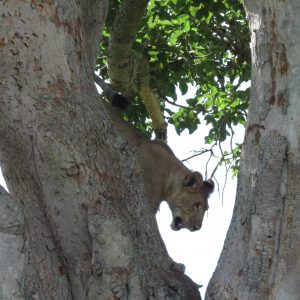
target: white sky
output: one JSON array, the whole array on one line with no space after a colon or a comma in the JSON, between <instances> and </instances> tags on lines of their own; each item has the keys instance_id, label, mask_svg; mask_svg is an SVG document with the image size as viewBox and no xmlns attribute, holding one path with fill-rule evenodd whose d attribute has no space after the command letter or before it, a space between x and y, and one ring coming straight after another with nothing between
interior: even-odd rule
<instances>
[{"instance_id":1,"label":"white sky","mask_svg":"<svg viewBox=\"0 0 300 300\"><path fill-rule=\"evenodd\" d=\"M160 231L167 248L170 256L177 262L182 263L186 266L186 274L195 282L204 286L200 290L203 297L208 283L215 268L222 249L225 237L231 218L234 204L236 189L236 178L233 179L231 174L228 175L223 201L221 195L225 176L225 172L224 168L219 168L216 174L220 187L220 191L217 190L217 185L214 193L209 197L209 210L205 217L201 230L196 232L190 232L185 229L178 231L172 231L170 227L172 219L171 213L166 203L163 202L157 215L157 219ZM209 130L203 121L198 130L190 136L186 130L178 137L173 126L168 125L168 143L178 158L183 159L192 155L192 151L207 147L204 143L204 137ZM204 177L205 171L205 167L208 157L207 153L192 159L185 163L190 169L201 172ZM235 128L236 136L235 141L241 143L243 138L244 128ZM210 161L208 177L216 165L216 160ZM2 174L0 168L0 184L7 189ZM185 101L181 98L178 103L185 105Z\"/></svg>"},{"instance_id":2,"label":"white sky","mask_svg":"<svg viewBox=\"0 0 300 300\"><path fill-rule=\"evenodd\" d=\"M8 190L5 182L3 177L1 169L0 170L0 185L6 189L7 190Z\"/></svg>"}]
</instances>

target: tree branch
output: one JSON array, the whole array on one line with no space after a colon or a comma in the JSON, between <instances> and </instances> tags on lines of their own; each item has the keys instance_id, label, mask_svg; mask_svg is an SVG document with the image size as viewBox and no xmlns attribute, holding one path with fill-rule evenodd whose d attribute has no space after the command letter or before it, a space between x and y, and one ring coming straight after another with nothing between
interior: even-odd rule
<instances>
[{"instance_id":1,"label":"tree branch","mask_svg":"<svg viewBox=\"0 0 300 300\"><path fill-rule=\"evenodd\" d=\"M142 0L126 0L122 2L111 29L109 42L108 69L109 76L112 84L116 86L125 96L130 98L134 95L140 95L152 120L152 126L155 131L156 137L166 141L166 124L164 120L164 116L160 108L160 104L154 92L150 86L149 62L144 56L133 51L132 46L139 27L140 21L146 9L148 1Z\"/></svg>"},{"instance_id":2,"label":"tree branch","mask_svg":"<svg viewBox=\"0 0 300 300\"><path fill-rule=\"evenodd\" d=\"M132 50L132 46L142 17L146 9L148 1L146 0L126 0L121 2L120 8L116 15L112 28L110 30L109 46L108 51L108 72L112 84L117 86L124 95L130 95L137 92L138 89L136 85L136 77L137 59Z\"/></svg>"}]
</instances>

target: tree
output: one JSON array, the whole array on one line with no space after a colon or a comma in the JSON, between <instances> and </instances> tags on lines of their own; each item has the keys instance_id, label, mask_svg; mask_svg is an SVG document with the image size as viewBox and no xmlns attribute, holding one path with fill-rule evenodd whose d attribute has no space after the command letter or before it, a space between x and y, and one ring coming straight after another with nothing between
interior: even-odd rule
<instances>
[{"instance_id":1,"label":"tree","mask_svg":"<svg viewBox=\"0 0 300 300\"><path fill-rule=\"evenodd\" d=\"M130 145L118 134L104 109L93 82L92 75L94 70L96 53L107 8L107 1L16 1L1 1L0 52L1 78L0 83L1 105L0 109L1 165L10 192L9 196L1 190L1 244L6 243L16 251L9 252L6 248L0 253L1 261L12 262L11 273L7 274L7 268L0 269L3 298L35 299L201 299L197 287L169 257L159 234L154 216L150 211L144 189L136 149Z\"/></svg>"},{"instance_id":2,"label":"tree","mask_svg":"<svg viewBox=\"0 0 300 300\"><path fill-rule=\"evenodd\" d=\"M252 58L252 86L248 120L245 136L238 183L236 202L232 220L217 268L210 282L205 299L298 299L300 294L300 259L299 254L300 238L299 217L300 213L299 188L299 114L300 110L298 74L299 68L299 1L264 1L246 0L245 5L250 25Z\"/></svg>"},{"instance_id":3,"label":"tree","mask_svg":"<svg viewBox=\"0 0 300 300\"><path fill-rule=\"evenodd\" d=\"M34 1L29 2L13 0L0 2L0 63L2 70L0 80L1 105L0 110L1 164L11 194L0 191L1 219L1 245L0 262L6 261L5 268L0 268L3 298L90 299L201 299L196 286L169 257L159 235L154 217L148 207L136 150L117 133L96 92L92 78L98 44L107 9L107 1ZM299 106L297 102L298 84L297 25L299 6L296 0L287 3L279 0L261 1L248 0L246 4L252 32L253 80L252 94L240 173L236 208L220 262L207 293L207 299L282 299L298 297L299 261L297 250L299 243L299 206L297 200L299 169L299 135L297 131ZM200 96L212 94L210 122L217 120L212 133L218 139L217 129L228 129L228 111L213 104L215 100L224 97L209 85L206 93L200 92L192 106L203 108ZM177 78L171 77L172 85L160 87L165 95L171 96ZM186 30L192 27L187 20L180 20L177 27ZM174 123L185 116L186 110L182 110L172 119ZM174 29L174 45L183 34ZM173 64L176 74L187 66ZM237 100L241 113L246 107L245 103ZM204 20L214 20L208 9ZM182 8L187 5L179 1L170 1ZM215 69L205 72L211 80ZM186 89L187 81L182 79L181 90ZM221 1L226 7L231 1ZM244 121L238 113L236 120ZM153 50L150 55L160 55ZM163 12L156 7L153 11ZM11 273L7 274L9 264Z\"/></svg>"}]
</instances>

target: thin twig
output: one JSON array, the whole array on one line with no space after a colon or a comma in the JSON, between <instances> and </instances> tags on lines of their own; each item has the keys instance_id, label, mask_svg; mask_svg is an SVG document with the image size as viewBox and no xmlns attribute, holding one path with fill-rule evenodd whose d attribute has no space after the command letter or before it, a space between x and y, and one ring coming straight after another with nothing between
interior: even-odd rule
<instances>
[{"instance_id":1,"label":"thin twig","mask_svg":"<svg viewBox=\"0 0 300 300\"><path fill-rule=\"evenodd\" d=\"M200 151L196 151L198 152L194 154L193 155L182 160L182 162L184 162L198 156L208 152L210 152L213 150L209 149L204 149Z\"/></svg>"},{"instance_id":2,"label":"thin twig","mask_svg":"<svg viewBox=\"0 0 300 300\"><path fill-rule=\"evenodd\" d=\"M215 173L220 165L220 160L217 165L215 167L210 177L211 180L214 176L215 174Z\"/></svg>"},{"instance_id":3,"label":"thin twig","mask_svg":"<svg viewBox=\"0 0 300 300\"><path fill-rule=\"evenodd\" d=\"M161 96L160 94L160 97L170 104L177 107L185 109L189 111L193 110L194 111L200 113L205 113L206 111L203 105L199 104L202 106L198 108L196 107L191 107L178 104L173 101L171 101L165 96Z\"/></svg>"},{"instance_id":4,"label":"thin twig","mask_svg":"<svg viewBox=\"0 0 300 300\"><path fill-rule=\"evenodd\" d=\"M213 152L212 150L211 153L211 154L206 164L205 169L205 178L208 178L208 176L207 173L208 175L207 169L208 171L208 166L209 162L212 157L216 157Z\"/></svg>"},{"instance_id":5,"label":"thin twig","mask_svg":"<svg viewBox=\"0 0 300 300\"><path fill-rule=\"evenodd\" d=\"M228 174L230 165L227 167L225 166L226 169L225 176L224 184L222 190L221 196L222 202L222 206L224 201L224 193L228 177Z\"/></svg>"},{"instance_id":6,"label":"thin twig","mask_svg":"<svg viewBox=\"0 0 300 300\"><path fill-rule=\"evenodd\" d=\"M174 102L169 100L168 98L164 96L165 97L162 97L165 101L172 105L180 108L189 109L190 111L191 108L186 106L180 105Z\"/></svg>"}]
</instances>

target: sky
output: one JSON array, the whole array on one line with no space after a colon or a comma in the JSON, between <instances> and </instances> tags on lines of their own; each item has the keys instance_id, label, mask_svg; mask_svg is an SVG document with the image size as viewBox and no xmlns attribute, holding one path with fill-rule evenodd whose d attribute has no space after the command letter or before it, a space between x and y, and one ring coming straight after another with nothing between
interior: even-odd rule
<instances>
[{"instance_id":1,"label":"sky","mask_svg":"<svg viewBox=\"0 0 300 300\"><path fill-rule=\"evenodd\" d=\"M217 264L218 259L222 249L227 230L229 226L232 214L235 199L236 187L236 178L232 178L232 173L228 174L224 193L222 199L222 190L224 185L225 175L225 169L220 167L215 174L220 188L218 192L217 184L214 192L209 199L209 209L204 218L201 230L195 232L191 232L185 229L178 231L172 231L170 227L172 220L171 213L166 202L162 203L157 214L157 221L161 235L166 245L169 254L175 262L184 264L186 268L185 273L196 283L203 286L200 290L202 296L204 296L207 285ZM179 159L184 159L191 156L194 150L200 150L205 147L204 142L204 137L209 130L202 121L199 129L190 136L186 130L178 137L172 124L168 126L168 144ZM188 168L195 171L200 171L204 178L205 168L208 158L208 154L204 154L194 158L185 163ZM236 134L234 140L235 142L242 143L244 132L244 128L240 127L234 129ZM208 176L210 176L212 171L216 165L217 159L212 159L208 167ZM184 97L179 95L178 104L186 105L184 98L190 98L192 92ZM7 189L2 174L0 168L0 184Z\"/></svg>"},{"instance_id":2,"label":"sky","mask_svg":"<svg viewBox=\"0 0 300 300\"><path fill-rule=\"evenodd\" d=\"M8 189L6 185L5 181L2 174L1 167L0 170L0 185L3 187L8 191Z\"/></svg>"}]
</instances>

